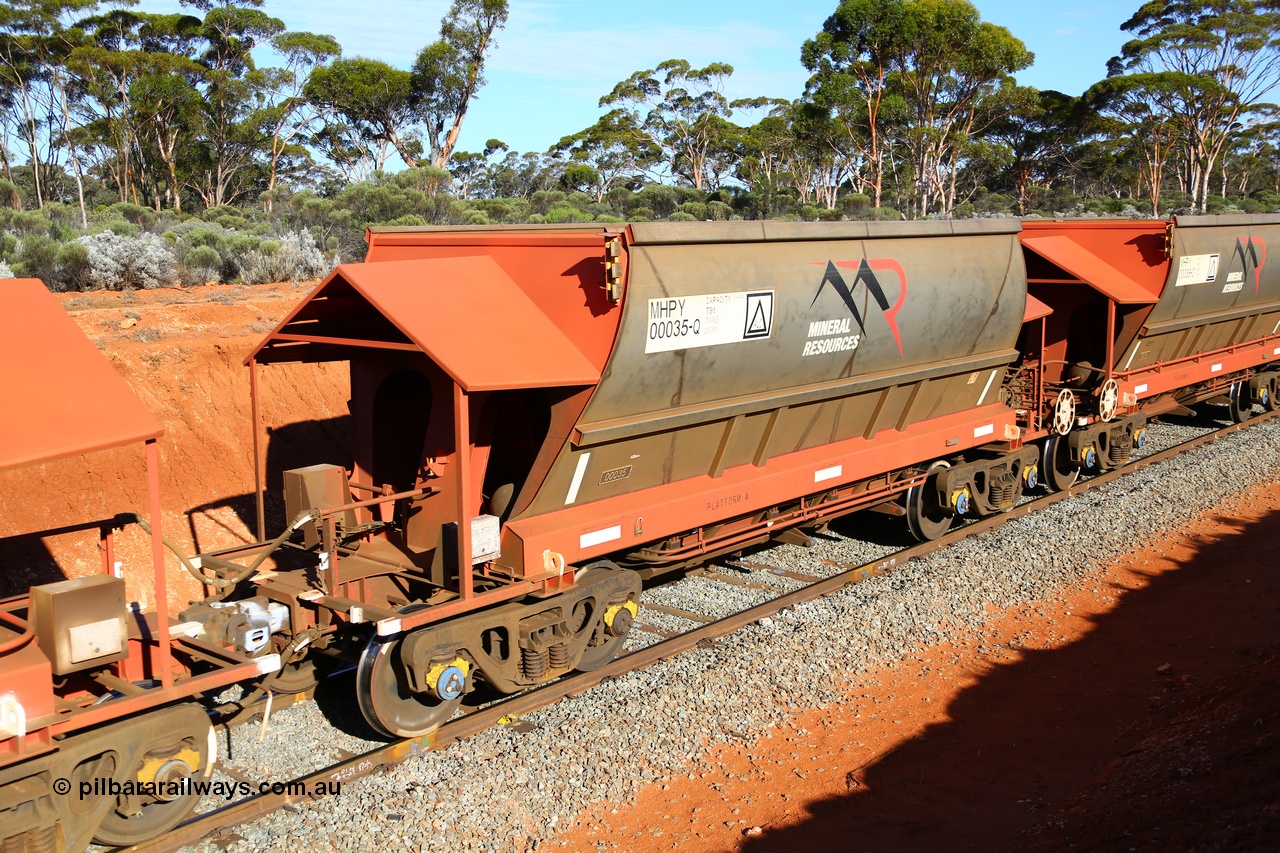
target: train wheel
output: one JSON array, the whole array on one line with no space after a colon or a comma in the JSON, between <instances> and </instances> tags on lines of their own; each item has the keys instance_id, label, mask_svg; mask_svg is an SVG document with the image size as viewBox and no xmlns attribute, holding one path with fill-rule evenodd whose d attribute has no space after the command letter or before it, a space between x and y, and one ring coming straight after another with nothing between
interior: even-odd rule
<instances>
[{"instance_id":1,"label":"train wheel","mask_svg":"<svg viewBox=\"0 0 1280 853\"><path fill-rule=\"evenodd\" d=\"M1250 396L1248 383L1242 381L1232 384L1229 394L1229 412L1232 420L1236 423L1243 423L1251 418L1253 413L1253 407Z\"/></svg>"},{"instance_id":2,"label":"train wheel","mask_svg":"<svg viewBox=\"0 0 1280 853\"><path fill-rule=\"evenodd\" d=\"M934 474L951 466L948 462L940 460L933 463L924 482L910 488L906 496L905 507L908 526L913 536L920 542L937 540L950 529L955 517L948 507L939 505L934 486Z\"/></svg>"},{"instance_id":3,"label":"train wheel","mask_svg":"<svg viewBox=\"0 0 1280 853\"><path fill-rule=\"evenodd\" d=\"M577 672L588 672L598 670L614 659L622 649L625 642L625 636L631 627L630 611L620 610L615 614L612 625L601 625L597 630L597 636L592 639L600 641L598 645L588 645L575 668ZM593 576L597 577L602 573L621 571L616 565L605 560L588 567L578 582L585 585L590 583ZM579 620L578 631L589 621L592 614L578 608L585 608L585 602L580 602L574 613L574 617Z\"/></svg>"},{"instance_id":4,"label":"train wheel","mask_svg":"<svg viewBox=\"0 0 1280 853\"><path fill-rule=\"evenodd\" d=\"M1267 411L1276 411L1280 406L1280 401L1276 400L1277 386L1277 378L1271 374L1266 386L1266 398L1263 403L1263 408Z\"/></svg>"},{"instance_id":5,"label":"train wheel","mask_svg":"<svg viewBox=\"0 0 1280 853\"><path fill-rule=\"evenodd\" d=\"M1080 467L1071 461L1067 442L1063 436L1053 435L1046 440L1041 449L1041 472L1042 480L1050 492L1066 490L1074 485L1080 474Z\"/></svg>"},{"instance_id":6,"label":"train wheel","mask_svg":"<svg viewBox=\"0 0 1280 853\"><path fill-rule=\"evenodd\" d=\"M417 737L430 733L452 717L461 703L462 693L460 688L452 698L442 698L431 693L416 693L410 689L408 675L397 653L402 637L384 638L375 634L370 639L357 665L356 691L359 708L369 725L385 737ZM421 607L410 605L399 612L408 613Z\"/></svg>"},{"instance_id":7,"label":"train wheel","mask_svg":"<svg viewBox=\"0 0 1280 853\"><path fill-rule=\"evenodd\" d=\"M216 738L206 712L198 706L188 705L173 710L167 718L158 720L159 733L149 735L151 741L144 744L139 752L142 756L133 779L155 789L156 796L120 795L94 833L94 840L101 844L122 847L140 843L169 830L188 814L200 798L191 781L210 778L216 754Z\"/></svg>"}]
</instances>

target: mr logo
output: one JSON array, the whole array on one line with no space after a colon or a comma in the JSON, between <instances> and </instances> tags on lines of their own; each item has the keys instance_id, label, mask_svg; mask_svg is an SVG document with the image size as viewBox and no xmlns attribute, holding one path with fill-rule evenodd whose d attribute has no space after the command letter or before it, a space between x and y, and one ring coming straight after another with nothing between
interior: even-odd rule
<instances>
[{"instance_id":1,"label":"mr logo","mask_svg":"<svg viewBox=\"0 0 1280 853\"><path fill-rule=\"evenodd\" d=\"M1236 260L1240 261L1245 277L1251 270L1255 281L1255 293L1259 291L1261 270L1265 263L1266 249L1264 240L1258 236L1249 238L1236 238L1235 246L1231 258L1231 267L1234 268Z\"/></svg>"},{"instance_id":2,"label":"mr logo","mask_svg":"<svg viewBox=\"0 0 1280 853\"><path fill-rule=\"evenodd\" d=\"M907 278L900 264L892 259L858 259L860 260L827 261L823 277L811 303L811 308L815 305L828 285L836 291L864 335L866 331L863 318L854 297L854 291L863 283L882 312L897 345L900 355L904 353L896 318L904 303L907 292ZM876 271L896 273L901 283L897 301L891 308ZM848 284L839 269L855 269L852 287Z\"/></svg>"}]
</instances>

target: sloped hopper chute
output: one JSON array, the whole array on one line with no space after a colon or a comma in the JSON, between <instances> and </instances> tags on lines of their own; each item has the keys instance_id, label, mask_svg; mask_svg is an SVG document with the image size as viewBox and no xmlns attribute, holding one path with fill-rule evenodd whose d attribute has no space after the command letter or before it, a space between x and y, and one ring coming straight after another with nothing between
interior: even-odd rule
<instances>
[{"instance_id":1,"label":"sloped hopper chute","mask_svg":"<svg viewBox=\"0 0 1280 853\"><path fill-rule=\"evenodd\" d=\"M261 363L333 361L349 358L351 346L424 352L467 392L542 387L595 385L601 373L489 256L459 257L341 265L246 358Z\"/></svg>"},{"instance_id":2,"label":"sloped hopper chute","mask_svg":"<svg viewBox=\"0 0 1280 853\"><path fill-rule=\"evenodd\" d=\"M1022 241L1023 245L1112 300L1120 304L1152 304L1158 301L1162 282L1154 281L1148 286L1143 285L1104 258L1066 236L1053 235L1049 236L1023 236Z\"/></svg>"}]
</instances>

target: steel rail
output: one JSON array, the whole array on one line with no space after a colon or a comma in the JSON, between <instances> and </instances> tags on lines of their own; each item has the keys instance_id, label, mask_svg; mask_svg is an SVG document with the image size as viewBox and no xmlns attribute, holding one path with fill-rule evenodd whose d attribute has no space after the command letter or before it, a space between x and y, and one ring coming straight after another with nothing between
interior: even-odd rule
<instances>
[{"instance_id":1,"label":"steel rail","mask_svg":"<svg viewBox=\"0 0 1280 853\"><path fill-rule=\"evenodd\" d=\"M877 560L835 574L746 609L621 656L594 672L566 675L553 682L498 701L445 723L430 735L396 741L283 784L315 791L318 783L347 782L450 745L496 726L506 717L519 717L583 692L605 680L618 677L649 666L787 609L887 572L908 561L934 553L969 537L993 530L1012 518L1019 518L1117 480L1123 476L1209 444L1224 437L1279 417L1279 411L1264 413L1241 424L1233 424L1099 474L1059 492L1052 493L950 531L939 539L914 545ZM251 821L282 808L318 798L294 793L261 793L194 817L164 835L125 849L133 853L169 853L225 829Z\"/></svg>"}]
</instances>

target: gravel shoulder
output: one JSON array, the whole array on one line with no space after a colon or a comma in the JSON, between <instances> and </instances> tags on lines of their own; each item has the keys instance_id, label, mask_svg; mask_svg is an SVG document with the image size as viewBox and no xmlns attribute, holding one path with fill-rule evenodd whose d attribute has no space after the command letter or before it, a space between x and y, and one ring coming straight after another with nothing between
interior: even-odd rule
<instances>
[{"instance_id":1,"label":"gravel shoulder","mask_svg":"<svg viewBox=\"0 0 1280 853\"><path fill-rule=\"evenodd\" d=\"M850 680L843 700L824 708L795 713L763 738L708 751L693 761L688 772L646 787L625 804L603 803L583 811L549 849L706 850L840 849L852 837L866 850L1034 850L1273 849L1280 838L1280 779L1273 773L1280 750L1280 583L1273 566L1280 547L1280 485L1255 495L1233 499L1141 549L1106 563L1060 595L995 614L986 624Z\"/></svg>"}]
</instances>

